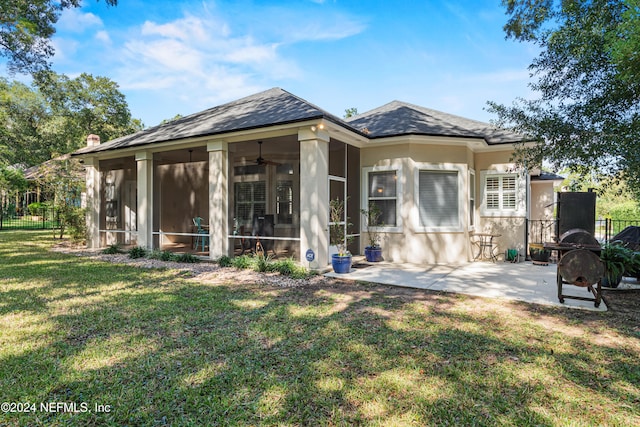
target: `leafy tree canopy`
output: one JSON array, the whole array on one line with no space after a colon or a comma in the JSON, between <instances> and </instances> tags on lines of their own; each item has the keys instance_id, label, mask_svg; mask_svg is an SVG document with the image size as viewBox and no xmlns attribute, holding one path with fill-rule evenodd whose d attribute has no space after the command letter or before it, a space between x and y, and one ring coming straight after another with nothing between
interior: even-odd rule
<instances>
[{"instance_id":1,"label":"leafy tree canopy","mask_svg":"<svg viewBox=\"0 0 640 427\"><path fill-rule=\"evenodd\" d=\"M54 50L49 40L55 32L54 26L57 22L61 13L64 9L81 6L81 0L0 0L0 55L8 59L9 72L32 73L50 68L48 60L54 54ZM118 0L105 0L108 5L116 5Z\"/></svg>"},{"instance_id":2,"label":"leafy tree canopy","mask_svg":"<svg viewBox=\"0 0 640 427\"><path fill-rule=\"evenodd\" d=\"M143 126L140 120L132 119L125 97L118 89L117 84L107 78L83 74L74 79L51 72L41 72L36 74L32 87L18 82L11 82L0 78L0 163L3 159L5 164L22 164L26 166L33 166L58 156L77 150L86 144L86 136L92 133L100 136L102 142L140 130Z\"/></svg>"},{"instance_id":3,"label":"leafy tree canopy","mask_svg":"<svg viewBox=\"0 0 640 427\"><path fill-rule=\"evenodd\" d=\"M533 81L530 86L539 96L535 99L518 99L510 106L489 102L489 110L497 114L497 124L528 135L537 142L531 146L522 146L518 151L518 159L529 164L539 164L546 158L557 170L564 167L582 171L596 169L614 174L624 170L628 183L640 195L640 35L640 0L502 0L510 19L504 27L507 37L536 44L542 51L529 67Z\"/></svg>"}]
</instances>

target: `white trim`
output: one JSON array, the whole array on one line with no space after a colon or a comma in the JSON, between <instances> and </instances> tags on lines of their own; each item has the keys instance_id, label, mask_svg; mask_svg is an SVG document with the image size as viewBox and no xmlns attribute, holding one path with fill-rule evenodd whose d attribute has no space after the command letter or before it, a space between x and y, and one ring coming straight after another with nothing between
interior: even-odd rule
<instances>
[{"instance_id":1,"label":"white trim","mask_svg":"<svg viewBox=\"0 0 640 427\"><path fill-rule=\"evenodd\" d=\"M478 219L476 214L478 210L478 195L477 186L478 182L476 173L474 169L468 168L468 176L467 187L468 193L467 202L470 202L472 198L471 195L473 192L473 198L474 202L473 206L473 210L467 213L469 222L468 221L467 226L469 231L474 231L478 223ZM470 209L470 203L467 203L467 209L471 210ZM473 176L473 188L472 185L471 176ZM471 217L473 217L473 224L471 224Z\"/></svg>"},{"instance_id":2,"label":"white trim","mask_svg":"<svg viewBox=\"0 0 640 427\"><path fill-rule=\"evenodd\" d=\"M401 163L392 163L394 164L368 167L362 167L361 192L361 209L367 209L368 207L369 192L368 185L369 182L368 177L370 172L396 171L396 226L391 226L375 227L376 230L380 232L389 232L394 233L403 231L403 220L402 222L403 213L402 209L403 203L403 168ZM361 221L361 234L367 231L367 228L363 221Z\"/></svg>"},{"instance_id":3,"label":"white trim","mask_svg":"<svg viewBox=\"0 0 640 427\"><path fill-rule=\"evenodd\" d=\"M464 226L469 222L462 219L464 210L463 206L467 203L465 188L466 165L462 164L440 163L415 163L414 174L414 189L415 213L412 217L414 224L414 230L417 232L460 232L464 231ZM458 202L458 226L434 227L424 226L420 224L419 206L420 202L419 195L419 175L421 171L450 172L457 172Z\"/></svg>"}]
</instances>

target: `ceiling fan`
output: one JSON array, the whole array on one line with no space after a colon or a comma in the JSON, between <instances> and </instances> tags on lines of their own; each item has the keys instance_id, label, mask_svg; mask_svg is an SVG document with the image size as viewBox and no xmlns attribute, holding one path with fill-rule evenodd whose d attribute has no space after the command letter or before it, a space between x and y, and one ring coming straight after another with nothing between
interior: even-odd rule
<instances>
[{"instance_id":1,"label":"ceiling fan","mask_svg":"<svg viewBox=\"0 0 640 427\"><path fill-rule=\"evenodd\" d=\"M267 160L262 157L262 145L263 141L258 141L259 147L259 155L255 162L258 166L265 165L274 165L278 166L281 164L276 162Z\"/></svg>"}]
</instances>

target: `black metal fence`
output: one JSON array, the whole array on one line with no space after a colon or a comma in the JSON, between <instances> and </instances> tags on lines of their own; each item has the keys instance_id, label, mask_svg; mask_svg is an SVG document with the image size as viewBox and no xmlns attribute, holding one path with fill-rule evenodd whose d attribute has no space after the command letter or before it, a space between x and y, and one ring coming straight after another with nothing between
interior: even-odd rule
<instances>
[{"instance_id":1,"label":"black metal fence","mask_svg":"<svg viewBox=\"0 0 640 427\"><path fill-rule=\"evenodd\" d=\"M16 229L55 229L60 227L59 215L54 208L50 207L51 208L44 208L39 210L36 215L26 214L19 215L15 211L15 209L5 208L0 209L0 230Z\"/></svg>"},{"instance_id":2,"label":"black metal fence","mask_svg":"<svg viewBox=\"0 0 640 427\"><path fill-rule=\"evenodd\" d=\"M544 243L545 242L553 242L558 240L560 236L556 236L557 230L557 220L527 220L528 240L529 243L534 242ZM640 226L640 219L630 220L621 220L604 219L600 220L596 220L595 227L595 237L598 241L603 242L609 241L613 237L625 228L629 226Z\"/></svg>"}]
</instances>

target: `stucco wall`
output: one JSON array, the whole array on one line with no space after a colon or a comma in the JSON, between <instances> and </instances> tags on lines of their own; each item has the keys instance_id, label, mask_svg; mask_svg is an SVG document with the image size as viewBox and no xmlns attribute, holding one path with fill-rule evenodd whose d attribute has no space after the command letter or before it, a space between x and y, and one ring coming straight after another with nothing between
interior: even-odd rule
<instances>
[{"instance_id":1,"label":"stucco wall","mask_svg":"<svg viewBox=\"0 0 640 427\"><path fill-rule=\"evenodd\" d=\"M481 172L488 170L506 171L515 169L515 165L510 161L511 150L476 153L465 145L450 146L444 145L412 143L408 143L378 147L367 147L361 150L361 162L365 172L371 168L387 167L397 170L401 196L399 203L398 216L401 225L392 229L387 229L381 233L384 259L390 261L422 264L453 263L463 263L472 260L475 249L471 244L471 233L476 232L488 232L501 235L495 239L499 255L509 248L516 248L523 254L526 229L526 216L520 212L516 215L483 217L480 213L482 187ZM443 164L445 168L456 168L464 179L461 186L460 213L462 225L458 231L424 231L418 224L418 205L415 193L415 171L426 165ZM469 221L469 182L468 178L470 169L475 172L475 211L476 225L471 227ZM362 205L366 203L367 197L365 173L363 174ZM366 244L366 231L363 230L362 250Z\"/></svg>"},{"instance_id":2,"label":"stucco wall","mask_svg":"<svg viewBox=\"0 0 640 427\"><path fill-rule=\"evenodd\" d=\"M453 264L466 262L470 259L468 219L468 165L473 158L473 153L465 146L447 146L441 145L408 143L382 147L367 147L361 150L361 164L364 169L382 167L387 167L397 170L398 177L399 207L397 213L399 226L381 232L381 245L383 249L383 256L387 261L423 264ZM455 168L464 179L461 189L460 208L461 227L455 231L425 231L419 226L417 202L415 192L416 185L415 178L416 170L426 167L445 164L447 168ZM367 188L366 176L362 175L363 184L361 205L366 206ZM367 243L367 233L363 230L361 242L361 250Z\"/></svg>"}]
</instances>

